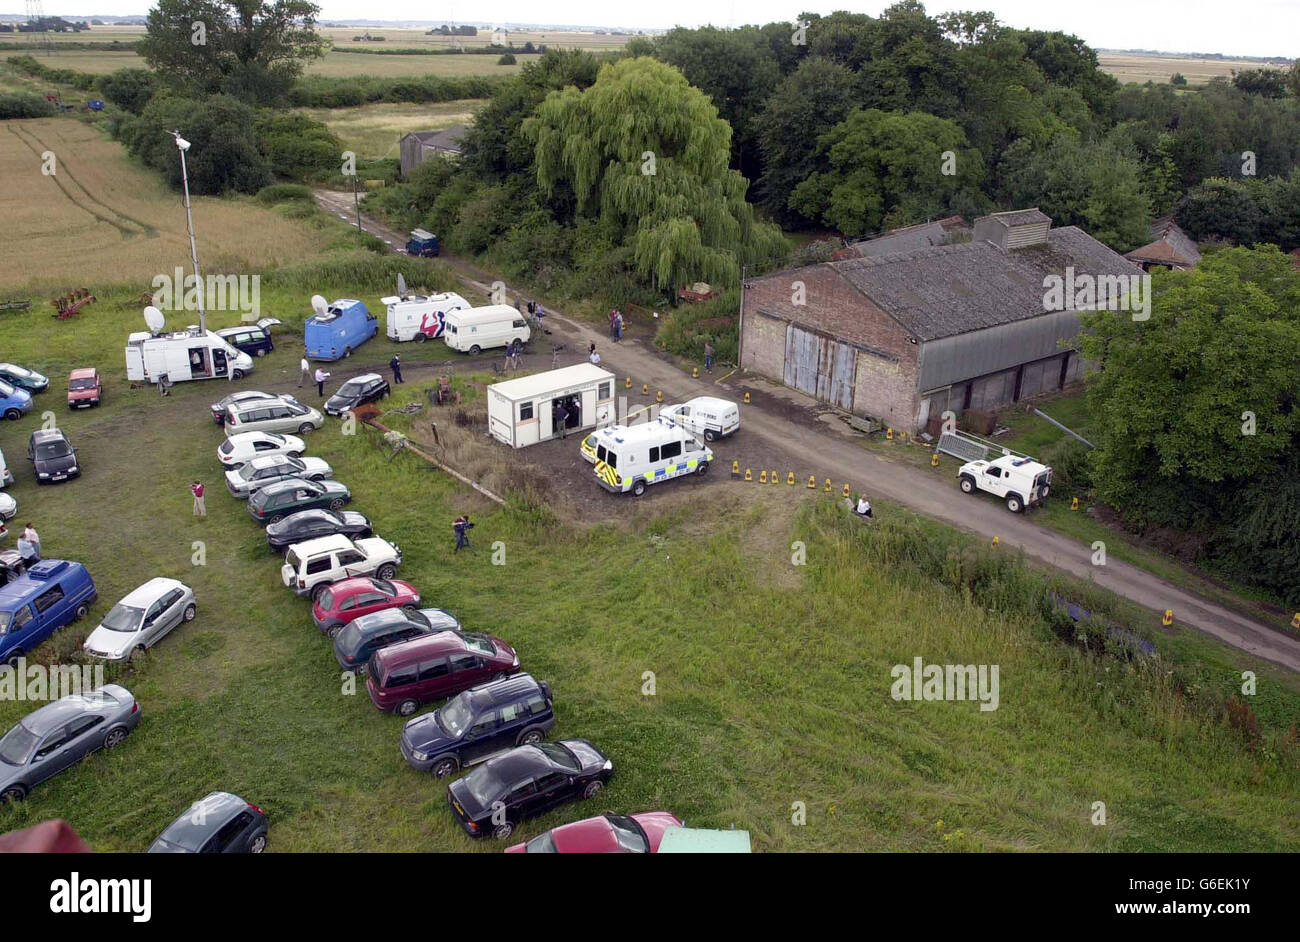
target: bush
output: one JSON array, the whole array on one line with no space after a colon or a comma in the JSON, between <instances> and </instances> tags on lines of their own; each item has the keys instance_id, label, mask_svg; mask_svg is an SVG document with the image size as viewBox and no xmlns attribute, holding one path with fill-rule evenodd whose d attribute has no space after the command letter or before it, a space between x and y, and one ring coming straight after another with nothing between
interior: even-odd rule
<instances>
[{"instance_id":1,"label":"bush","mask_svg":"<svg viewBox=\"0 0 1300 942\"><path fill-rule=\"evenodd\" d=\"M49 116L57 112L54 104L38 94L25 92L0 93L0 119L21 118L36 118Z\"/></svg>"},{"instance_id":2,"label":"bush","mask_svg":"<svg viewBox=\"0 0 1300 942\"><path fill-rule=\"evenodd\" d=\"M118 70L110 74L98 76L96 86L100 94L108 101L133 114L139 115L157 91L157 83L153 73L145 69L130 68Z\"/></svg>"},{"instance_id":3,"label":"bush","mask_svg":"<svg viewBox=\"0 0 1300 942\"><path fill-rule=\"evenodd\" d=\"M269 164L271 170L277 177L301 181L341 167L342 144L323 123L298 113L266 110L260 113L255 124L258 148Z\"/></svg>"},{"instance_id":4,"label":"bush","mask_svg":"<svg viewBox=\"0 0 1300 942\"><path fill-rule=\"evenodd\" d=\"M1089 455L1091 450L1081 442L1069 437L1045 450L1042 460L1053 468L1053 484L1062 491L1069 490L1077 495L1089 493L1092 488L1091 468Z\"/></svg>"},{"instance_id":5,"label":"bush","mask_svg":"<svg viewBox=\"0 0 1300 942\"><path fill-rule=\"evenodd\" d=\"M220 195L230 191L253 193L273 182L270 164L259 150L254 128L255 112L246 105L228 96L213 96L202 101L157 95L139 117L120 125L119 134L129 151L149 166L160 171L173 186L179 188L181 181L181 167L171 129L186 128L185 136L193 145L186 158L191 193L203 195Z\"/></svg>"},{"instance_id":6,"label":"bush","mask_svg":"<svg viewBox=\"0 0 1300 942\"><path fill-rule=\"evenodd\" d=\"M518 64L516 58L512 53L505 53L499 57L496 64L501 66Z\"/></svg>"}]
</instances>

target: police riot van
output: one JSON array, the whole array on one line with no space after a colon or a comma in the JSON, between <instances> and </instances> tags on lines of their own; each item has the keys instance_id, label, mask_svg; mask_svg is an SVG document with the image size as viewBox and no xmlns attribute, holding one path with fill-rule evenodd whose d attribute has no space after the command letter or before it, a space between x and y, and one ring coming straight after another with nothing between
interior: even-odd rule
<instances>
[{"instance_id":1,"label":"police riot van","mask_svg":"<svg viewBox=\"0 0 1300 942\"><path fill-rule=\"evenodd\" d=\"M640 497L648 486L688 474L706 474L714 456L712 451L681 425L661 417L652 421L629 426L612 425L594 432L596 459L593 471L600 486L613 493L630 493Z\"/></svg>"},{"instance_id":2,"label":"police riot van","mask_svg":"<svg viewBox=\"0 0 1300 942\"><path fill-rule=\"evenodd\" d=\"M705 396L694 398L682 404L665 406L660 410L659 415L680 424L696 435L701 435L708 442L734 434L740 426L739 406L734 402L718 398Z\"/></svg>"},{"instance_id":3,"label":"police riot van","mask_svg":"<svg viewBox=\"0 0 1300 942\"><path fill-rule=\"evenodd\" d=\"M421 342L442 337L445 326L445 316L448 312L470 309L470 303L454 291L430 295L388 296L380 299L387 309L386 335L391 341L402 342L410 341Z\"/></svg>"},{"instance_id":4,"label":"police riot van","mask_svg":"<svg viewBox=\"0 0 1300 942\"><path fill-rule=\"evenodd\" d=\"M205 333L197 326L191 326L185 331L162 333L138 332L129 334L125 351L127 378L132 381L146 380L150 383L168 385L176 382L212 378L239 379L253 370L253 359L210 331Z\"/></svg>"},{"instance_id":5,"label":"police riot van","mask_svg":"<svg viewBox=\"0 0 1300 942\"><path fill-rule=\"evenodd\" d=\"M1007 454L992 460L975 460L962 465L958 470L959 486L963 493L974 494L978 491L986 491L1004 500L1009 511L1017 513L1042 504L1050 492L1052 468L1037 462L1032 458Z\"/></svg>"}]
</instances>

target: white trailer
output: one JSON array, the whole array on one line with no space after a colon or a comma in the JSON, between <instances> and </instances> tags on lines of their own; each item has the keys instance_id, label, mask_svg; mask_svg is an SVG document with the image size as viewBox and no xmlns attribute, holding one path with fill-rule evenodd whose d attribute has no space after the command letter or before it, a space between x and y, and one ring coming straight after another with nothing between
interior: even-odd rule
<instances>
[{"instance_id":1,"label":"white trailer","mask_svg":"<svg viewBox=\"0 0 1300 942\"><path fill-rule=\"evenodd\" d=\"M566 430L571 433L612 423L615 418L615 375L595 365L585 363L494 384L487 388L489 427L492 436L515 449L558 437ZM556 425L559 404L564 406L566 417L563 429Z\"/></svg>"},{"instance_id":2,"label":"white trailer","mask_svg":"<svg viewBox=\"0 0 1300 942\"><path fill-rule=\"evenodd\" d=\"M239 379L253 370L253 359L210 331L204 333L196 326L184 331L161 333L139 332L130 334L125 350L127 378L133 381L145 380L156 385L163 377L169 383L200 379L219 378Z\"/></svg>"},{"instance_id":3,"label":"white trailer","mask_svg":"<svg viewBox=\"0 0 1300 942\"><path fill-rule=\"evenodd\" d=\"M386 336L392 341L401 342L411 341L420 342L441 337L444 330L444 319L447 312L470 309L470 303L454 291L431 295L388 296L381 299L387 310Z\"/></svg>"}]
</instances>

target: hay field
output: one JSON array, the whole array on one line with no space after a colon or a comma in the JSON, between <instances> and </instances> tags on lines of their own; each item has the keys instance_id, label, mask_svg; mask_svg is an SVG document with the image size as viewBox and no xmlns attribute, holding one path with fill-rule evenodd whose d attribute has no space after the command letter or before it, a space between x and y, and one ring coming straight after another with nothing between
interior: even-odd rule
<instances>
[{"instance_id":1,"label":"hay field","mask_svg":"<svg viewBox=\"0 0 1300 942\"><path fill-rule=\"evenodd\" d=\"M1245 60L1227 59L1213 59L1104 52L1098 54L1099 64L1103 70L1113 75L1121 82L1144 83L1148 81L1159 83L1168 82L1175 73L1182 73L1190 84L1202 84L1217 76L1228 77L1234 69L1239 71L1264 67L1263 63Z\"/></svg>"},{"instance_id":2,"label":"hay field","mask_svg":"<svg viewBox=\"0 0 1300 942\"><path fill-rule=\"evenodd\" d=\"M367 159L398 156L398 141L402 135L412 130L441 130L454 125L472 123L475 112L487 104L487 99L465 99L448 102L422 104L404 103L379 103L350 108L302 108L296 110L326 124L340 139L346 148Z\"/></svg>"},{"instance_id":3,"label":"hay field","mask_svg":"<svg viewBox=\"0 0 1300 942\"><path fill-rule=\"evenodd\" d=\"M0 288L34 287L34 279L56 291L87 284L139 280L143 292L154 276L188 264L189 250L183 201L152 172L131 161L121 146L92 126L64 117L34 120L13 120L0 123L0 178L7 182L0 190L0 214L7 230L20 236L6 240L6 251L0 254ZM195 198L193 208L202 261L227 271L312 258L318 248L311 230L251 202ZM52 177L41 174L43 152L54 152L56 172Z\"/></svg>"}]
</instances>

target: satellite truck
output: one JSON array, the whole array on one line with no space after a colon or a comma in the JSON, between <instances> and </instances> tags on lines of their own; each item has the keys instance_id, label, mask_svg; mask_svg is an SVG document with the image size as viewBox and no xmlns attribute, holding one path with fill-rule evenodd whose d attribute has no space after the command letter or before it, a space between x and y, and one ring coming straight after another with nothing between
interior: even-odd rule
<instances>
[{"instance_id":1,"label":"satellite truck","mask_svg":"<svg viewBox=\"0 0 1300 942\"><path fill-rule=\"evenodd\" d=\"M421 342L442 337L445 327L445 316L448 312L470 309L470 303L456 292L447 292L429 295L410 294L403 276L399 273L397 283L397 295L380 298L387 311L386 335L390 341L401 342L411 341Z\"/></svg>"},{"instance_id":2,"label":"satellite truck","mask_svg":"<svg viewBox=\"0 0 1300 942\"><path fill-rule=\"evenodd\" d=\"M151 305L142 312L149 331L130 333L125 350L127 378L132 381L147 381L164 389L176 382L216 378L239 379L253 370L253 359L235 348L220 337L193 324L183 331L165 332L165 317L159 309Z\"/></svg>"}]
</instances>

